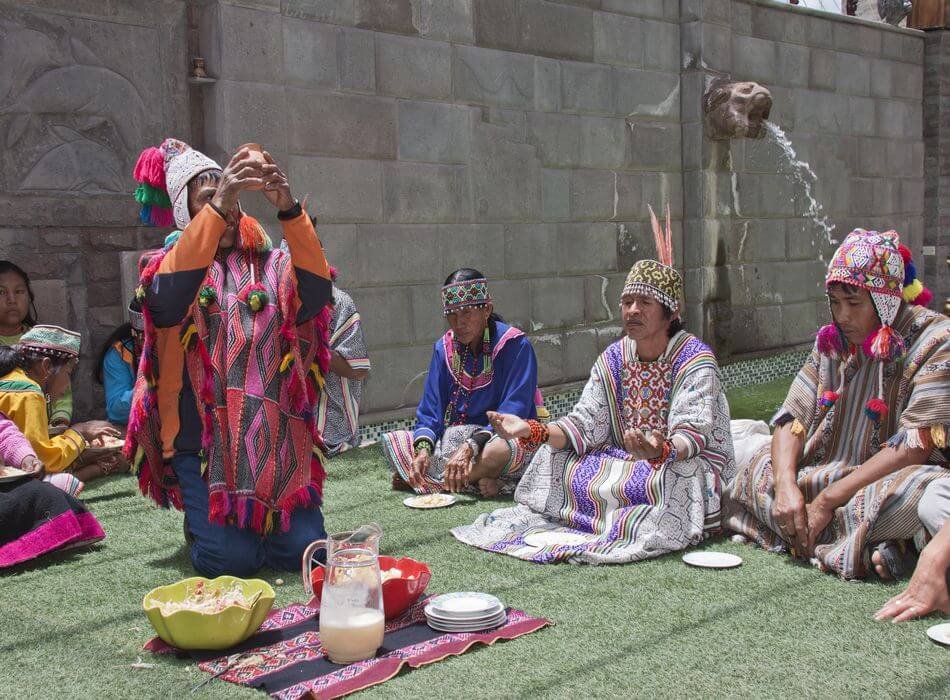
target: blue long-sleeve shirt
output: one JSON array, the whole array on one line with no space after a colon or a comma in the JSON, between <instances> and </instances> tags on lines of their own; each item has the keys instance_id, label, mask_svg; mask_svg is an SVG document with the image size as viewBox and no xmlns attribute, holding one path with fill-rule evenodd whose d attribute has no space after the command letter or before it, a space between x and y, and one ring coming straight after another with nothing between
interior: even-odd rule
<instances>
[{"instance_id":1,"label":"blue long-sleeve shirt","mask_svg":"<svg viewBox=\"0 0 950 700\"><path fill-rule=\"evenodd\" d=\"M114 346L107 351L103 363L103 379L106 401L106 410L109 421L119 424L126 424L128 421L132 400L135 377L133 366L123 358L118 348ZM132 340L121 342L129 356L133 356L133 349Z\"/></svg>"},{"instance_id":2,"label":"blue long-sleeve shirt","mask_svg":"<svg viewBox=\"0 0 950 700\"><path fill-rule=\"evenodd\" d=\"M425 436L434 442L439 441L447 425L460 424L463 412L466 424L483 426L491 431L486 411L510 413L526 419L537 417L535 401L537 390L537 362L529 339L520 331L497 321L491 334L490 351L493 356L493 376L490 383L470 391L457 391L459 384L448 363L446 349L454 342L448 334L435 343L422 398L417 409L417 420L413 435L414 440ZM482 358L469 352L465 369L475 382L479 383ZM450 417L445 415L455 393L459 397Z\"/></svg>"}]
</instances>

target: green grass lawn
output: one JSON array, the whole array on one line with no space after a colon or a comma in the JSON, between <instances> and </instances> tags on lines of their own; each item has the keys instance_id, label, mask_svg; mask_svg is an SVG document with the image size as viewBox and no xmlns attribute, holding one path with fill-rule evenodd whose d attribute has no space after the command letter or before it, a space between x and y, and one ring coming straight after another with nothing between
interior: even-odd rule
<instances>
[{"instance_id":1,"label":"green grass lawn","mask_svg":"<svg viewBox=\"0 0 950 700\"><path fill-rule=\"evenodd\" d=\"M896 626L872 621L871 616L899 587L877 583L847 583L781 556L719 540L707 546L741 555L745 561L738 570L710 571L688 568L676 555L625 566L537 565L463 546L450 536L448 528L471 521L490 504L472 503L434 511L414 511L400 505L404 494L393 493L378 446L354 452L332 462L327 487L326 521L333 532L375 520L384 528L383 553L414 556L432 565L431 592L474 589L496 593L511 605L553 620L554 627L404 674L365 693L366 697L635 696L857 696L946 697L950 691L950 655L923 634L933 619ZM136 493L131 477L90 483L84 495L109 535L103 544L88 551L60 554L0 577L2 697L190 697L191 688L206 678L191 662L149 655L140 649L152 633L139 605L144 594L153 587L193 575L182 538L181 514L157 509ZM767 417L782 400L788 380L729 394L736 417ZM255 697L258 692L214 680L193 697ZM278 593L278 605L305 600L298 573L287 572ZM130 666L140 656L155 669L134 670ZM262 577L273 583L279 574L264 570Z\"/></svg>"}]
</instances>

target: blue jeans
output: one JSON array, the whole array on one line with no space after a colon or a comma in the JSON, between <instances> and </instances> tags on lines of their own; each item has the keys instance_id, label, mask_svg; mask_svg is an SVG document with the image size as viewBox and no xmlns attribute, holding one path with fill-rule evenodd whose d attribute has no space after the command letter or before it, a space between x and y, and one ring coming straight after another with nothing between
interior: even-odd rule
<instances>
[{"instance_id":1,"label":"blue jeans","mask_svg":"<svg viewBox=\"0 0 950 700\"><path fill-rule=\"evenodd\" d=\"M199 456L191 454L183 454L173 457L172 466L180 485L188 529L194 540L191 546L190 554L193 566L201 575L212 578L222 575L245 577L252 575L265 565L277 570L299 571L304 550L312 541L325 538L326 534L321 509L316 506L296 509L292 512L289 531L263 536L252 530L229 525L221 526L208 521L209 504L208 487L201 473Z\"/></svg>"}]
</instances>

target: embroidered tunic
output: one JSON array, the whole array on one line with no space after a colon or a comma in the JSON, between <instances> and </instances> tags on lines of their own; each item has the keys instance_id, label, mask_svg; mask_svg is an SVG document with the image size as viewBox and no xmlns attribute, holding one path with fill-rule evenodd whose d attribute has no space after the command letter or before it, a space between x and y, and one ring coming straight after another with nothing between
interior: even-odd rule
<instances>
[{"instance_id":1,"label":"embroidered tunic","mask_svg":"<svg viewBox=\"0 0 950 700\"><path fill-rule=\"evenodd\" d=\"M599 358L577 405L568 416L556 422L568 438L568 446L561 451L543 445L529 465L514 496L519 505L479 516L474 524L451 530L458 540L477 547L540 563L563 561L594 563L621 563L654 557L695 544L720 527L721 482L733 474L734 460L727 404L714 355L700 340L682 331L671 339L663 356L654 363L639 362L634 341L625 338L611 345ZM655 470L646 460L633 460L623 447L623 433L634 426L642 430L657 429L687 446L677 461ZM531 544L541 532L550 544Z\"/></svg>"}]
</instances>

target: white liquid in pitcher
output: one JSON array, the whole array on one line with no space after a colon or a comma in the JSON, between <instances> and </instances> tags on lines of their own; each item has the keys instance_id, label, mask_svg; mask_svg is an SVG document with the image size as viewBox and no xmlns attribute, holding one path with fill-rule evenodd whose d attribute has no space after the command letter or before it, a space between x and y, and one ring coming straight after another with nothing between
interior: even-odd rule
<instances>
[{"instance_id":1,"label":"white liquid in pitcher","mask_svg":"<svg viewBox=\"0 0 950 700\"><path fill-rule=\"evenodd\" d=\"M326 619L321 615L319 629L321 639L325 652L332 662L339 664L347 664L372 658L383 642L384 632L384 614L379 610L368 608L352 608L338 611Z\"/></svg>"}]
</instances>

